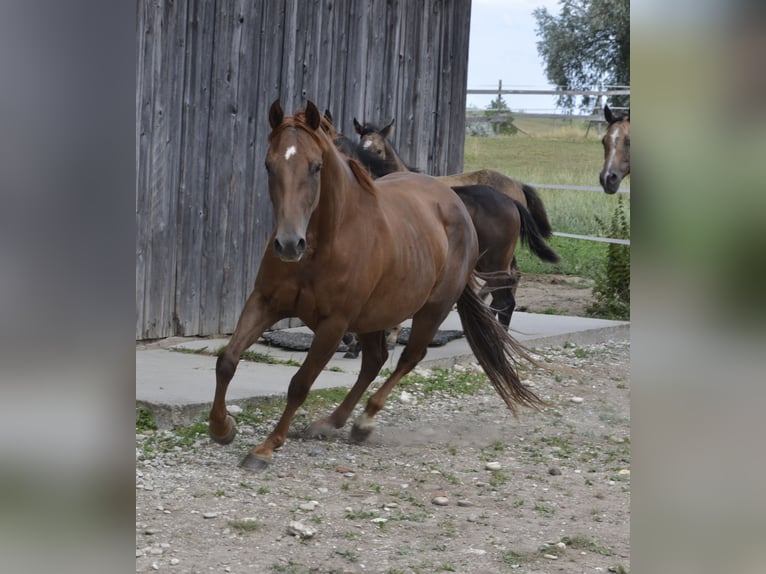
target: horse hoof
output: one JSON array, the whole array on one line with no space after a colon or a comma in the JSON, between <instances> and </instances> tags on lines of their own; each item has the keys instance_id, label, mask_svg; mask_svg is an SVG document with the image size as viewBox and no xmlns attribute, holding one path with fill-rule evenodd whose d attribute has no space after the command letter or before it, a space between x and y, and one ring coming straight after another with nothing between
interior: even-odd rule
<instances>
[{"instance_id":1,"label":"horse hoof","mask_svg":"<svg viewBox=\"0 0 766 574\"><path fill-rule=\"evenodd\" d=\"M351 430L350 439L354 442L360 443L366 441L369 437L374 429L374 422L365 414L361 414L355 421Z\"/></svg>"},{"instance_id":2,"label":"horse hoof","mask_svg":"<svg viewBox=\"0 0 766 574\"><path fill-rule=\"evenodd\" d=\"M212 440L219 444L224 445L231 443L237 433L235 421L231 415L227 415L224 426L227 429L220 435L216 435L210 427L209 430L209 434Z\"/></svg>"},{"instance_id":3,"label":"horse hoof","mask_svg":"<svg viewBox=\"0 0 766 574\"><path fill-rule=\"evenodd\" d=\"M238 466L246 470L253 472L260 472L266 469L270 464L270 460L249 452L241 461Z\"/></svg>"},{"instance_id":4,"label":"horse hoof","mask_svg":"<svg viewBox=\"0 0 766 574\"><path fill-rule=\"evenodd\" d=\"M331 436L334 429L330 424L325 421L316 421L307 426L302 433L303 438L308 439L325 439Z\"/></svg>"}]
</instances>

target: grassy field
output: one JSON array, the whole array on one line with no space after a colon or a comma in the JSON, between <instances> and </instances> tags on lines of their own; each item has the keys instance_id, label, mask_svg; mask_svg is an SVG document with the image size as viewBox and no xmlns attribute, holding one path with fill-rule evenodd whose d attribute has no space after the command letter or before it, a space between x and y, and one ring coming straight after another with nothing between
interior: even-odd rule
<instances>
[{"instance_id":1,"label":"grassy field","mask_svg":"<svg viewBox=\"0 0 766 574\"><path fill-rule=\"evenodd\" d=\"M484 168L494 169L529 184L557 184L598 186L598 174L603 164L603 150L595 126L585 138L587 126L584 122L525 118L518 118L514 124L523 131L511 136L485 137L466 136L463 170L468 171ZM537 189L545 204L554 231L587 235L606 236L599 221L607 224L611 221L618 199L600 192L547 189ZM562 273L594 278L605 258L607 244L567 238L553 237L550 243L562 257L562 263L558 265L543 264L524 249L519 254L519 266L526 273ZM623 196L625 211L629 215L629 196ZM629 188L629 178L622 185Z\"/></svg>"}]
</instances>

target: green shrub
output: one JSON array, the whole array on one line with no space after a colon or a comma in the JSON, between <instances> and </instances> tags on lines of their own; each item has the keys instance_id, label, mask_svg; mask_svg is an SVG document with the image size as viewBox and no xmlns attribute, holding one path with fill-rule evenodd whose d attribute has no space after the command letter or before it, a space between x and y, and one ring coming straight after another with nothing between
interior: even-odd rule
<instances>
[{"instance_id":1,"label":"green shrub","mask_svg":"<svg viewBox=\"0 0 766 574\"><path fill-rule=\"evenodd\" d=\"M586 311L590 315L614 319L630 320L630 249L628 245L616 244L609 244L605 264L595 281L593 290L594 302ZM599 224L609 237L621 239L630 239L630 228L621 195L619 196L611 221L608 225L599 219Z\"/></svg>"}]
</instances>

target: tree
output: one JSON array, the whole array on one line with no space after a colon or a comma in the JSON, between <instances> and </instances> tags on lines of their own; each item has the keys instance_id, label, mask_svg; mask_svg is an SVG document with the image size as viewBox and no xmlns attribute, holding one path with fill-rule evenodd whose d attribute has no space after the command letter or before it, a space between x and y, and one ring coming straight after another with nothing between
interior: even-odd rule
<instances>
[{"instance_id":1,"label":"tree","mask_svg":"<svg viewBox=\"0 0 766 574\"><path fill-rule=\"evenodd\" d=\"M561 11L558 17L552 16L545 7L535 9L533 14L537 22L538 52L545 62L547 79L562 89L595 89L602 85L630 86L630 0L559 0ZM557 105L571 111L575 106L575 97L561 95ZM609 102L616 107L629 106L628 96L615 96ZM579 108L591 110L594 104L591 97L583 96Z\"/></svg>"},{"instance_id":2,"label":"tree","mask_svg":"<svg viewBox=\"0 0 766 574\"><path fill-rule=\"evenodd\" d=\"M497 99L491 101L484 115L492 119L502 113L503 120L498 119L493 122L494 126L494 132L497 134L511 135L517 133L518 129L513 123L514 119L506 102L502 97L499 93Z\"/></svg>"}]
</instances>

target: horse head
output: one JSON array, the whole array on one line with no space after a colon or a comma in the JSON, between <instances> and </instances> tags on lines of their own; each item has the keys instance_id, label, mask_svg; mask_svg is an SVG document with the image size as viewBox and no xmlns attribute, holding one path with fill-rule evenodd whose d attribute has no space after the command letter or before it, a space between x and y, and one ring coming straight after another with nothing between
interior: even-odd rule
<instances>
[{"instance_id":1,"label":"horse head","mask_svg":"<svg viewBox=\"0 0 766 574\"><path fill-rule=\"evenodd\" d=\"M360 144L362 148L368 152L385 159L391 159L387 141L393 130L394 119L388 124L382 128L370 123L360 124L355 117L353 120L355 131L360 135Z\"/></svg>"},{"instance_id":2,"label":"horse head","mask_svg":"<svg viewBox=\"0 0 766 574\"><path fill-rule=\"evenodd\" d=\"M599 180L604 191L609 194L614 194L618 189L623 178L630 173L630 114L614 115L609 107L605 105L604 110L604 116L608 123L607 131L602 139L604 149L605 161L603 168L599 175Z\"/></svg>"},{"instance_id":3,"label":"horse head","mask_svg":"<svg viewBox=\"0 0 766 574\"><path fill-rule=\"evenodd\" d=\"M286 118L277 99L270 107L269 120L272 131L269 136L269 142L265 164L268 175L268 186L276 220L276 231L273 247L280 259L287 262L300 260L307 247L306 236L310 219L319 202L320 190L320 174L322 167L325 144L318 131L323 120L315 104L309 100L305 110Z\"/></svg>"}]
</instances>

